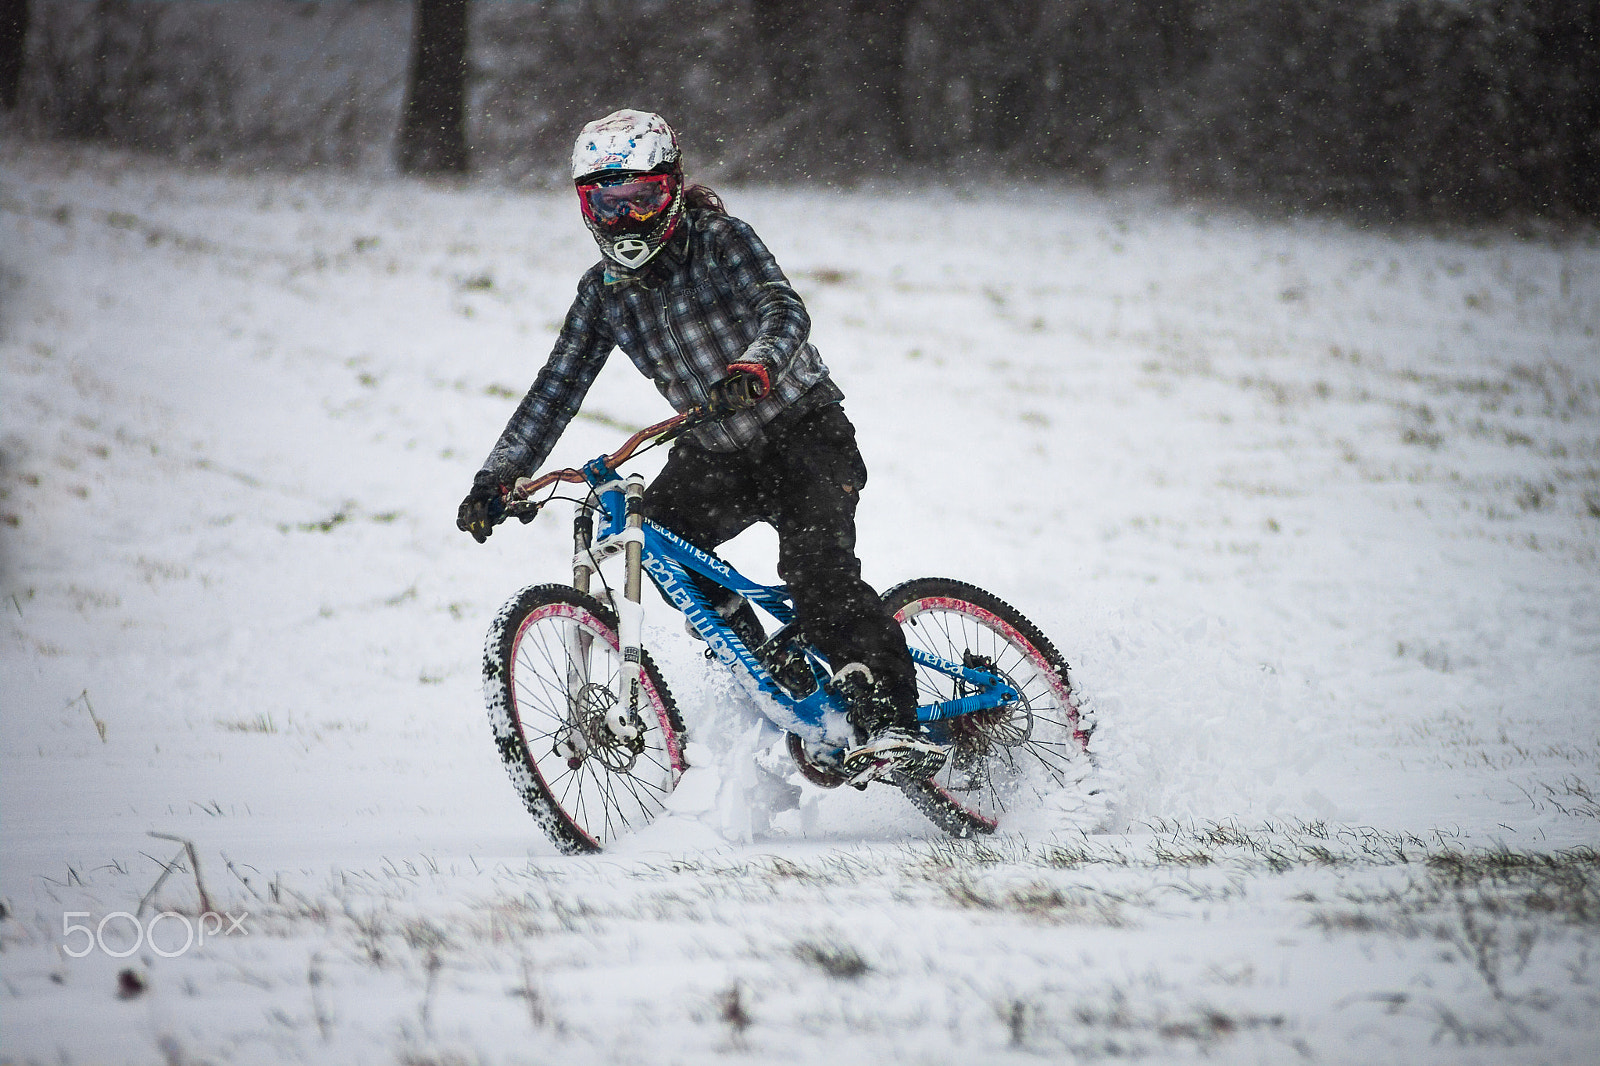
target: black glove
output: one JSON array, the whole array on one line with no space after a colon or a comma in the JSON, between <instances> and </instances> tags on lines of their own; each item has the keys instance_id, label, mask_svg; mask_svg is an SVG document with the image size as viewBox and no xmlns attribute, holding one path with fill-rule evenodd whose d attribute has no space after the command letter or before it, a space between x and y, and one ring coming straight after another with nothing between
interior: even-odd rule
<instances>
[{"instance_id":1,"label":"black glove","mask_svg":"<svg viewBox=\"0 0 1600 1066\"><path fill-rule=\"evenodd\" d=\"M705 409L710 416L719 417L753 407L763 399L770 390L769 379L765 367L755 364L736 363L729 366L730 375L710 388Z\"/></svg>"},{"instance_id":2,"label":"black glove","mask_svg":"<svg viewBox=\"0 0 1600 1066\"><path fill-rule=\"evenodd\" d=\"M485 543L495 525L504 518L505 507L499 486L492 481L475 479L472 488L458 509L457 525L460 530L470 533L478 543Z\"/></svg>"}]
</instances>

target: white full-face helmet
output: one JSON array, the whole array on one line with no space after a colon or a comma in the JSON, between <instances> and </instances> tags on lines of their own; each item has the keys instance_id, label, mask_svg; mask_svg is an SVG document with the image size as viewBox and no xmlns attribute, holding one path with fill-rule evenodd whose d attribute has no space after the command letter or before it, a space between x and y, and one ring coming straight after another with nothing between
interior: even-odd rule
<instances>
[{"instance_id":1,"label":"white full-face helmet","mask_svg":"<svg viewBox=\"0 0 1600 1066\"><path fill-rule=\"evenodd\" d=\"M584 126L575 143L572 158L572 176L577 189L585 223L605 256L630 269L640 268L652 259L674 234L683 216L681 156L675 132L659 115L625 108Z\"/></svg>"}]
</instances>

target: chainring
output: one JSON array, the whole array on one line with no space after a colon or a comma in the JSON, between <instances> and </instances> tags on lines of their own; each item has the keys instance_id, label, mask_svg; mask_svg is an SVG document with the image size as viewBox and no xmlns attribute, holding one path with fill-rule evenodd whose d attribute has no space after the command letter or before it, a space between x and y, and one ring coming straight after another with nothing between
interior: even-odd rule
<instances>
[{"instance_id":1,"label":"chainring","mask_svg":"<svg viewBox=\"0 0 1600 1066\"><path fill-rule=\"evenodd\" d=\"M819 787L827 789L833 789L849 782L850 778L835 767L813 760L806 750L805 745L801 738L793 733L788 733L786 739L789 754L806 780Z\"/></svg>"}]
</instances>

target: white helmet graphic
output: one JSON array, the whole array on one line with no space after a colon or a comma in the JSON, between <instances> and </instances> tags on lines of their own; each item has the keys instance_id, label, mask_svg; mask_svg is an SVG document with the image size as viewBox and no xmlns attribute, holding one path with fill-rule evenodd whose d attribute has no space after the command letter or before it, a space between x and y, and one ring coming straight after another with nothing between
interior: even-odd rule
<instances>
[{"instance_id":1,"label":"white helmet graphic","mask_svg":"<svg viewBox=\"0 0 1600 1066\"><path fill-rule=\"evenodd\" d=\"M579 133L572 155L572 177L574 181L608 171L652 172L665 164L676 165L680 160L680 150L674 130L658 115L631 109L623 109L587 124Z\"/></svg>"},{"instance_id":2,"label":"white helmet graphic","mask_svg":"<svg viewBox=\"0 0 1600 1066\"><path fill-rule=\"evenodd\" d=\"M657 254L674 233L683 216L681 158L677 139L671 127L658 115L625 108L584 126L575 143L572 158L572 174L580 199L585 223L604 255L628 268L640 268Z\"/></svg>"}]
</instances>

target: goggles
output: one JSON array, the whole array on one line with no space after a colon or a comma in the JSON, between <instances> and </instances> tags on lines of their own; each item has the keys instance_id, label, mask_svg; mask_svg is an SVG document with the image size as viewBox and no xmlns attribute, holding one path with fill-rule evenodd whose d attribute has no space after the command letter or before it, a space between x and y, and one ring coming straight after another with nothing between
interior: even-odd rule
<instances>
[{"instance_id":1,"label":"goggles","mask_svg":"<svg viewBox=\"0 0 1600 1066\"><path fill-rule=\"evenodd\" d=\"M656 174L630 178L614 184L583 184L576 187L585 216L601 227L614 228L651 219L670 206L675 195L674 178L668 174Z\"/></svg>"}]
</instances>

